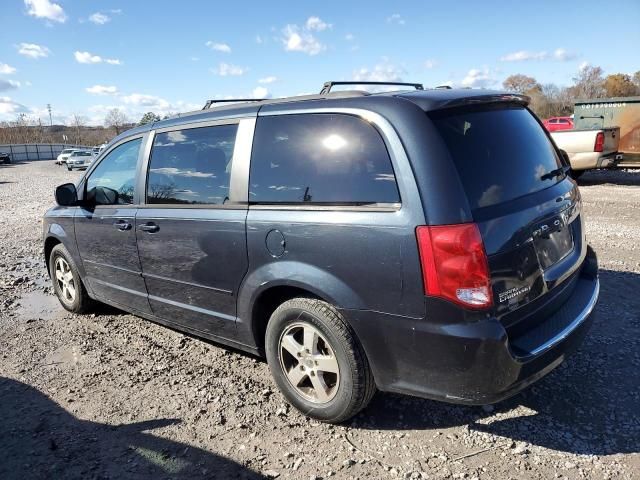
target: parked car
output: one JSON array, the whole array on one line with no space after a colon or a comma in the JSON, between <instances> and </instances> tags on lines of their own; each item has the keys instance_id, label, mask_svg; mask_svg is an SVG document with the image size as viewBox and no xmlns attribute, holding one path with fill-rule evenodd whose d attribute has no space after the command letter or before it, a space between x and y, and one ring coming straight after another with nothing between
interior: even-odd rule
<instances>
[{"instance_id":1,"label":"parked car","mask_svg":"<svg viewBox=\"0 0 640 480\"><path fill-rule=\"evenodd\" d=\"M86 169L91 164L95 157L94 153L89 150L78 150L73 152L72 152L66 161L67 169L70 171L74 169Z\"/></svg>"},{"instance_id":2,"label":"parked car","mask_svg":"<svg viewBox=\"0 0 640 480\"><path fill-rule=\"evenodd\" d=\"M106 146L106 144L105 144L98 146L94 146L92 149L92 154L93 152L94 156L98 156L104 149Z\"/></svg>"},{"instance_id":3,"label":"parked car","mask_svg":"<svg viewBox=\"0 0 640 480\"><path fill-rule=\"evenodd\" d=\"M543 124L548 131L551 132L574 129L573 119L570 117L552 117L547 119L543 120Z\"/></svg>"},{"instance_id":4,"label":"parked car","mask_svg":"<svg viewBox=\"0 0 640 480\"><path fill-rule=\"evenodd\" d=\"M640 168L640 96L630 97L587 99L576 101L574 110L576 128L583 129L598 129L614 127L620 127L618 151L623 155L623 159L617 166L621 168Z\"/></svg>"},{"instance_id":5,"label":"parked car","mask_svg":"<svg viewBox=\"0 0 640 480\"><path fill-rule=\"evenodd\" d=\"M570 130L550 133L557 146L568 154L574 178L578 178L588 169L616 167L623 159L623 154L618 151L620 136L620 131L619 127L583 130Z\"/></svg>"},{"instance_id":6,"label":"parked car","mask_svg":"<svg viewBox=\"0 0 640 480\"><path fill-rule=\"evenodd\" d=\"M11 162L11 157L9 153L7 152L0 152L0 163L3 164L10 164Z\"/></svg>"},{"instance_id":7,"label":"parked car","mask_svg":"<svg viewBox=\"0 0 640 480\"><path fill-rule=\"evenodd\" d=\"M55 163L58 165L66 164L66 162L69 156L74 152L78 150L79 149L75 149L72 148L68 149L64 149L57 157Z\"/></svg>"},{"instance_id":8,"label":"parked car","mask_svg":"<svg viewBox=\"0 0 640 480\"><path fill-rule=\"evenodd\" d=\"M358 91L331 92L332 82L318 95L242 103L209 108L136 128L119 135L77 183L57 187L56 204L44 217L44 253L56 294L65 310L87 313L95 301L107 303L150 320L265 357L278 386L290 403L307 415L329 422L345 421L366 406L376 389L463 404L490 404L515 394L558 366L587 333L599 292L597 257L586 241L580 191L544 128L527 107L528 97L499 92L468 89L407 90L374 94Z\"/></svg>"}]
</instances>

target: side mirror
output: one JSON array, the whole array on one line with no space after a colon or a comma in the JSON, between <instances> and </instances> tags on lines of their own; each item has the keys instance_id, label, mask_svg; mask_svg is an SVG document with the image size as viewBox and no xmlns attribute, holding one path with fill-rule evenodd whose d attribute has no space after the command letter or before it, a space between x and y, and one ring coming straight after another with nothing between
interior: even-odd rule
<instances>
[{"instance_id":1,"label":"side mirror","mask_svg":"<svg viewBox=\"0 0 640 480\"><path fill-rule=\"evenodd\" d=\"M55 190L55 195L56 203L61 206L75 206L78 201L77 191L75 185L72 183L67 183L57 187Z\"/></svg>"}]
</instances>

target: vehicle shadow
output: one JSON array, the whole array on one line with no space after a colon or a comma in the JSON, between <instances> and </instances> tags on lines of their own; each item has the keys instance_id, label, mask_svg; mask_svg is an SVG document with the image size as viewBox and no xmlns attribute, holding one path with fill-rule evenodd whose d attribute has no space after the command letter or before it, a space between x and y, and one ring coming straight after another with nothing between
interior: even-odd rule
<instances>
[{"instance_id":1,"label":"vehicle shadow","mask_svg":"<svg viewBox=\"0 0 640 480\"><path fill-rule=\"evenodd\" d=\"M146 431L179 423L178 419L160 419L131 424L114 426L78 419L35 388L12 379L0 377L0 434L3 460L0 464L0 479L47 478L125 478L129 479L164 478L182 479L189 478L261 479L265 477L227 458L178 442L152 435Z\"/></svg>"},{"instance_id":2,"label":"vehicle shadow","mask_svg":"<svg viewBox=\"0 0 640 480\"><path fill-rule=\"evenodd\" d=\"M585 171L583 175L577 181L579 186L588 186L604 184L625 185L636 186L640 185L640 169L619 169L603 169L601 170L595 170Z\"/></svg>"},{"instance_id":3,"label":"vehicle shadow","mask_svg":"<svg viewBox=\"0 0 640 480\"><path fill-rule=\"evenodd\" d=\"M601 270L601 293L593 326L581 348L560 367L536 384L510 399L495 405L490 413L479 407L466 407L388 394L378 394L370 407L352 421L351 427L370 429L437 429L465 425L472 431L483 432L556 450L578 454L602 455L640 452L640 419L638 415L640 388L638 380L638 341L640 334L640 274ZM505 413L519 406L526 407L520 415L494 415Z\"/></svg>"}]
</instances>

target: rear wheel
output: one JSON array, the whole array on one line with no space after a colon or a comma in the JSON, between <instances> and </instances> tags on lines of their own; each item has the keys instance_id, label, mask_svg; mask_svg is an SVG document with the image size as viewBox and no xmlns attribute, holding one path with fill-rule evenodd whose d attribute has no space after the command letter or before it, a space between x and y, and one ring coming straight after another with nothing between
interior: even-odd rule
<instances>
[{"instance_id":1,"label":"rear wheel","mask_svg":"<svg viewBox=\"0 0 640 480\"><path fill-rule=\"evenodd\" d=\"M53 284L54 290L60 302L65 309L74 313L83 313L90 309L92 305L92 301L88 295L81 280L76 266L67 250L62 244L58 244L51 251L49 264L50 274Z\"/></svg>"},{"instance_id":2,"label":"rear wheel","mask_svg":"<svg viewBox=\"0 0 640 480\"><path fill-rule=\"evenodd\" d=\"M283 303L271 316L266 333L266 354L271 371L278 386L289 402L306 415L324 421L337 423L347 420L366 407L375 392L375 384L364 352L353 332L340 314L332 305L316 299L296 298Z\"/></svg>"}]
</instances>

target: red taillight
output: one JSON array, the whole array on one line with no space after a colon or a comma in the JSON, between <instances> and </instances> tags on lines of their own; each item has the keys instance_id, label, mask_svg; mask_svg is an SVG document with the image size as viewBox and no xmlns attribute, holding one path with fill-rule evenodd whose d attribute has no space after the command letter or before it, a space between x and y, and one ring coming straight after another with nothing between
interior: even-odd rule
<instances>
[{"instance_id":1,"label":"red taillight","mask_svg":"<svg viewBox=\"0 0 640 480\"><path fill-rule=\"evenodd\" d=\"M461 305L472 308L486 308L493 304L491 292L490 279L486 254L480 233L475 223L438 226L418 226L416 232L421 262L425 294L445 298Z\"/></svg>"},{"instance_id":2,"label":"red taillight","mask_svg":"<svg viewBox=\"0 0 640 480\"><path fill-rule=\"evenodd\" d=\"M596 138L594 148L594 152L603 152L604 149L605 137L603 132L598 132Z\"/></svg>"}]
</instances>

